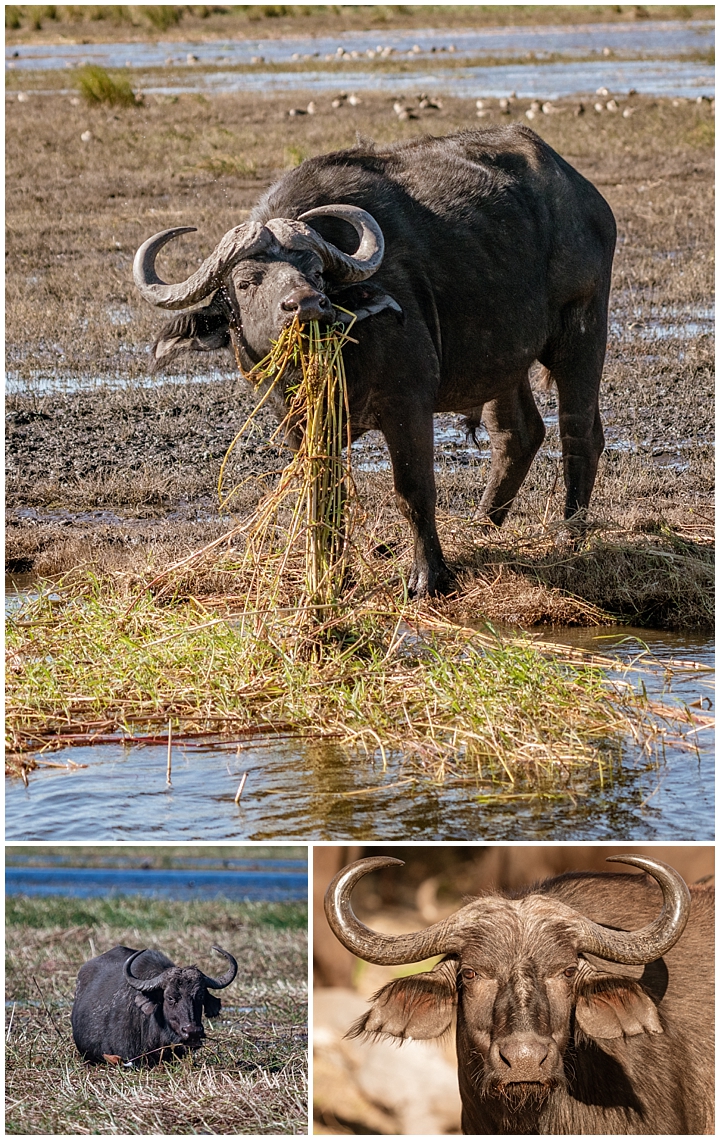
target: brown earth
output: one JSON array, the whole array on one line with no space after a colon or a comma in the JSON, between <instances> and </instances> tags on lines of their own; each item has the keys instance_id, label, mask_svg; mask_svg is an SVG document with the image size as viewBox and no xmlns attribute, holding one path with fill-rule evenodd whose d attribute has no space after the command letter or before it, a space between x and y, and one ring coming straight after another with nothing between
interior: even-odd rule
<instances>
[{"instance_id":1,"label":"brown earth","mask_svg":"<svg viewBox=\"0 0 720 1140\"><path fill-rule=\"evenodd\" d=\"M197 225L164 259L159 271L177 280L246 214L273 177L310 155L352 145L357 130L384 143L426 132L438 135L478 125L473 101L450 99L415 122L400 123L392 111L393 97L367 95L358 107L330 108L332 94L314 97L317 113L288 119L288 107L305 105L311 96L151 98L131 109L88 108L60 94L7 102L7 359L15 389L7 399L8 567L58 574L81 562L110 567L168 561L218 536L230 523L218 517L215 489L220 462L251 405L229 355L211 354L189 358L165 384L147 385L147 347L165 321L135 296L131 281L132 253L146 236L170 225ZM438 445L441 532L458 565L493 583L501 570L507 590L493 589L495 619L520 614L522 621L567 619L567 591L581 599L580 609L597 606L657 624L703 624L708 620L713 469L713 337L707 333L687 336L683 324L711 306L713 294L713 120L708 104L631 98L632 117L591 111L538 116L531 125L601 189L617 215L619 236L602 407L609 447L601 464L593 511L598 530L594 573L568 580L569 557L554 537L562 507L557 432L552 427L502 535L480 543L470 522L482 488L486 459L463 444L454 416L440 419L450 436ZM392 502L388 470L358 471L361 494L390 544L402 549L408 537ZM283 460L259 435L241 440L235 452L232 479L275 470ZM653 599L621 597L629 579L648 585L648 557L652 566ZM368 438L358 459L375 467L385 459L383 440ZM81 391L47 392L42 378L64 380ZM681 574L662 601L668 557ZM258 488L249 482L237 506L241 511L257 500ZM537 392L543 412L552 417L555 393ZM685 614L681 597L689 592L699 604ZM506 121L492 103L490 121ZM513 116L527 123L524 101ZM517 609L519 586L530 599ZM661 340L653 334L653 321L664 327Z\"/></svg>"}]
</instances>

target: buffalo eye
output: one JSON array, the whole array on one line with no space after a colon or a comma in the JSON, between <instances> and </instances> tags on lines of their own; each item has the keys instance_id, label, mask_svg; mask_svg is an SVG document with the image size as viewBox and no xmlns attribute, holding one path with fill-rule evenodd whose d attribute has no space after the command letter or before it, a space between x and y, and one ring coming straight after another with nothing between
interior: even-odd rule
<instances>
[{"instance_id":1,"label":"buffalo eye","mask_svg":"<svg viewBox=\"0 0 720 1140\"><path fill-rule=\"evenodd\" d=\"M578 971L578 967L574 966L566 968L563 972L564 976L568 978L572 978L576 975Z\"/></svg>"},{"instance_id":2,"label":"buffalo eye","mask_svg":"<svg viewBox=\"0 0 720 1140\"><path fill-rule=\"evenodd\" d=\"M464 968L461 972L462 978L466 980L470 980L474 979L477 975L476 971L470 968Z\"/></svg>"}]
</instances>

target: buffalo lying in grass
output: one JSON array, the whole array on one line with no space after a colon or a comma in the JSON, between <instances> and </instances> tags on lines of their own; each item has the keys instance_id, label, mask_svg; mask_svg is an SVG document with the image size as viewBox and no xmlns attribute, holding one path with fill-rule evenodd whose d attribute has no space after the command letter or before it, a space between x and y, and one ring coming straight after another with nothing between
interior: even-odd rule
<instances>
[{"instance_id":1,"label":"buffalo lying in grass","mask_svg":"<svg viewBox=\"0 0 720 1140\"><path fill-rule=\"evenodd\" d=\"M165 285L154 270L158 250L189 227L172 227L148 239L137 252L133 274L143 298L164 309L182 310L210 297L209 306L174 319L154 344L154 361L161 364L183 351L233 346L244 373L261 360L289 321L347 321L343 308L358 315L346 361L352 436L379 427L389 446L397 501L414 532L414 561L409 587L418 595L445 590L451 582L436 530L433 460L433 413L462 412L473 436L482 419L490 437L492 459L480 510L483 523L502 523L546 433L527 378L530 367L539 360L557 385L566 495L565 516L580 523L586 514L604 441L597 399L606 346L608 299L616 232L612 211L597 190L526 126L513 125L437 138L427 137L382 149L367 145L305 161L270 188L246 222L230 230L196 272L181 284ZM282 391L277 393L276 411L281 420L287 411ZM287 442L298 445L292 430Z\"/></svg>"},{"instance_id":2,"label":"buffalo lying in grass","mask_svg":"<svg viewBox=\"0 0 720 1140\"><path fill-rule=\"evenodd\" d=\"M225 975L216 980L206 975L197 966L179 967L158 950L133 950L124 946L117 946L85 963L79 971L71 1021L75 1044L86 1060L94 1062L109 1060L151 1066L170 1056L183 1056L186 1050L199 1048L204 1037L203 1010L209 1018L219 1015L222 1002L208 990L227 988L237 975L237 962L228 952L218 947L212 947L230 963Z\"/></svg>"}]
</instances>

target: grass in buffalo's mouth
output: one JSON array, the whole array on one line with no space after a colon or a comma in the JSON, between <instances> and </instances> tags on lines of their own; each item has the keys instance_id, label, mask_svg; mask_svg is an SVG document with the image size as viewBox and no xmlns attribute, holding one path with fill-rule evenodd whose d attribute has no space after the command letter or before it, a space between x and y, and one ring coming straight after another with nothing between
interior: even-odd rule
<instances>
[{"instance_id":1,"label":"grass in buffalo's mouth","mask_svg":"<svg viewBox=\"0 0 720 1140\"><path fill-rule=\"evenodd\" d=\"M37 898L9 897L6 912L6 1131L10 1134L304 1134L307 1126L306 1072L307 980L306 946L307 910L298 904L239 903L222 900L181 902L136 896L85 899L61 897ZM194 1056L147 1071L114 1066L85 1066L72 1043L69 1019L77 971L86 959L117 944L156 946L177 962L205 961L213 942L228 947L241 963L237 981L223 994L221 1015L206 1026L207 1039Z\"/></svg>"},{"instance_id":2,"label":"grass in buffalo's mouth","mask_svg":"<svg viewBox=\"0 0 720 1140\"><path fill-rule=\"evenodd\" d=\"M289 620L289 611L274 606L248 614L240 597L164 600L128 587L121 578L75 577L72 582L45 590L10 621L7 642L9 656L6 707L11 773L24 776L35 765L37 752L93 739L164 735L171 721L173 735L214 733L233 736L278 734L333 740L359 757L404 756L414 777L442 784L450 774L488 781L505 791L560 787L581 768L599 770L619 755L622 741L630 736L649 756L683 715L648 700L640 680L617 679L612 659L453 626L429 605L397 604L381 585L334 607L326 621L303 628Z\"/></svg>"},{"instance_id":3,"label":"grass in buffalo's mouth","mask_svg":"<svg viewBox=\"0 0 720 1140\"><path fill-rule=\"evenodd\" d=\"M353 492L348 405L342 349L348 335L339 324L323 330L315 320L303 326L296 317L283 331L266 358L254 367L246 379L265 393L236 436L221 465L218 483L221 508L226 510L238 488L225 489L224 470L234 446L256 418L277 385L283 384L288 413L274 435L281 438L293 429L300 434L300 443L276 484L263 498L254 515L237 526L246 543L243 565L251 570L245 610L275 606L286 588L285 581L300 557L299 608L328 605L336 600L342 581L350 531L350 502ZM289 520L281 519L289 511Z\"/></svg>"}]
</instances>

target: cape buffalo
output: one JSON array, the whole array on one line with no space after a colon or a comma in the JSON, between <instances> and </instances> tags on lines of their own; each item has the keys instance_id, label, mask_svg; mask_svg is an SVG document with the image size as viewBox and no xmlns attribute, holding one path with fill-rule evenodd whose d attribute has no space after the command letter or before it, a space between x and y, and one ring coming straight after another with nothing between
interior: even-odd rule
<instances>
[{"instance_id":1,"label":"cape buffalo","mask_svg":"<svg viewBox=\"0 0 720 1140\"><path fill-rule=\"evenodd\" d=\"M472 1134L703 1134L713 1131L713 890L705 887L688 889L678 872L656 859L620 854L611 860L643 868L645 876L569 872L513 895L487 895L470 902L449 918L420 932L393 937L374 932L357 920L349 900L354 884L369 871L401 862L387 857L363 858L340 871L327 890L325 905L328 921L339 940L358 957L380 964L404 964L443 954L431 971L392 981L373 996L371 1009L350 1029L350 1036L434 1038L449 1031L455 1017L463 1132Z\"/></svg>"},{"instance_id":2,"label":"cape buffalo","mask_svg":"<svg viewBox=\"0 0 720 1140\"><path fill-rule=\"evenodd\" d=\"M450 579L436 530L433 458L433 412L462 412L472 437L482 419L491 439L491 466L479 513L483 523L502 523L546 433L530 387L528 368L539 360L557 385L566 495L565 516L580 523L587 510L604 441L597 400L607 338L607 308L616 231L612 212L598 191L529 128L515 124L440 138L427 137L385 148L362 142L357 148L307 160L269 188L248 221L227 232L213 252L185 282L167 286L155 272L155 257L164 244L193 227L174 227L149 238L136 253L133 278L144 299L164 309L182 310L212 296L209 306L175 319L154 343L154 362L166 361L184 350L208 350L232 344L244 373L265 356L284 326L297 316L301 322L348 320L337 305L356 313L359 320L345 354L352 436L379 427L388 443L398 506L413 529L415 544L410 589L418 595L447 589ZM274 408L281 419L287 410L280 392ZM288 432L288 443L298 446L296 433Z\"/></svg>"},{"instance_id":3,"label":"cape buffalo","mask_svg":"<svg viewBox=\"0 0 720 1140\"><path fill-rule=\"evenodd\" d=\"M206 975L196 966L179 967L158 950L136 950L123 946L117 946L85 963L79 970L71 1020L75 1044L86 1060L95 1062L117 1058L136 1065L153 1066L167 1056L183 1056L186 1050L200 1047L204 1035L202 1012L212 1018L220 1013L221 1003L208 989L223 989L231 984L237 974L237 962L228 952L216 946L212 948L231 964L218 981Z\"/></svg>"}]
</instances>

